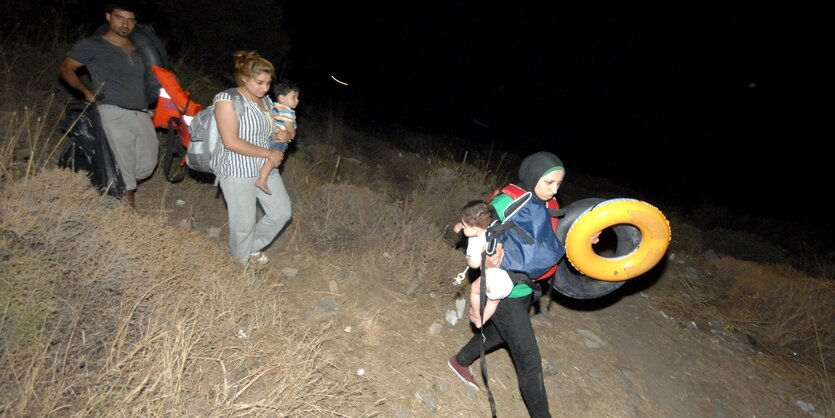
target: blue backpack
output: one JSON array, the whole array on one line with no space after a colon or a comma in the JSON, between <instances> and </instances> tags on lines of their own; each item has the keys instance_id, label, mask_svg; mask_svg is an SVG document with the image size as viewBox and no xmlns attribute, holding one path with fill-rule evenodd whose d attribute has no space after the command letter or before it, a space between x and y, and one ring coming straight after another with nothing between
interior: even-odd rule
<instances>
[{"instance_id":1,"label":"blue backpack","mask_svg":"<svg viewBox=\"0 0 835 418\"><path fill-rule=\"evenodd\" d=\"M556 199L552 198L544 205L530 192L510 183L503 188L494 192L488 202L500 194L505 194L514 200L502 210L503 221L496 221L487 229L487 255L493 255L496 244L503 243L504 255L501 268L507 271L522 273L535 282L550 278L556 270L558 263L565 253L565 248L557 238L555 232L558 221L557 217L562 214Z\"/></svg>"}]
</instances>

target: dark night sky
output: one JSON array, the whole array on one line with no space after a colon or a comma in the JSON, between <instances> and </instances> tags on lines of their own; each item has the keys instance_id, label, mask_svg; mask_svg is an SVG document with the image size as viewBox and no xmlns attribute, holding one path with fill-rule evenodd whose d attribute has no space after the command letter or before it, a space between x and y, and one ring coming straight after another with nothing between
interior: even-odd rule
<instances>
[{"instance_id":1,"label":"dark night sky","mask_svg":"<svg viewBox=\"0 0 835 418\"><path fill-rule=\"evenodd\" d=\"M363 2L297 2L282 2L292 47L286 75L299 81L306 92L338 94L347 102L346 118L396 123L425 132L455 134L525 153L545 149L558 154L569 168L604 177L644 192L690 204L708 201L743 212L801 216L825 216L820 200L830 192L829 151L824 152L832 110L831 79L833 72L831 46L824 49L824 39L832 36L829 6L802 2L726 2L713 5L702 2L618 2L606 5L595 2L541 5L473 2L391 2L371 7ZM339 89L330 74L351 84Z\"/></svg>"}]
</instances>

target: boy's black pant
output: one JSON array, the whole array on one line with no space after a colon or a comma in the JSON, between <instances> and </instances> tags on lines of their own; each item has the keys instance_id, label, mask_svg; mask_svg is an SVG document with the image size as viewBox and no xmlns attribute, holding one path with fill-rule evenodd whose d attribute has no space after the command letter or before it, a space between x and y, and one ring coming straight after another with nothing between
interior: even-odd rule
<instances>
[{"instance_id":1,"label":"boy's black pant","mask_svg":"<svg viewBox=\"0 0 835 418\"><path fill-rule=\"evenodd\" d=\"M520 391L531 417L551 417L543 377L541 358L536 339L530 319L529 309L533 299L533 295L524 297L503 299L499 304L496 311L491 319L484 327L483 331L485 338L484 347L487 354L501 344L506 343L516 367ZM481 346L481 334L476 334L459 352L456 356L456 360L463 366L469 366L480 356Z\"/></svg>"}]
</instances>

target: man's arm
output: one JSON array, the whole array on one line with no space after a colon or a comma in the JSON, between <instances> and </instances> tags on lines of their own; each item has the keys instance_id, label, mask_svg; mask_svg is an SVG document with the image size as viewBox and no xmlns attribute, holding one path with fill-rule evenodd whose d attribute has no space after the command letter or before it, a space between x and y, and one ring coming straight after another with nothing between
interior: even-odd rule
<instances>
[{"instance_id":1,"label":"man's arm","mask_svg":"<svg viewBox=\"0 0 835 418\"><path fill-rule=\"evenodd\" d=\"M58 70L60 77L65 81L68 86L77 90L82 93L85 99L89 102L95 102L95 96L91 90L86 86L84 84L76 72L81 67L85 65L71 58L67 57L60 63Z\"/></svg>"}]
</instances>

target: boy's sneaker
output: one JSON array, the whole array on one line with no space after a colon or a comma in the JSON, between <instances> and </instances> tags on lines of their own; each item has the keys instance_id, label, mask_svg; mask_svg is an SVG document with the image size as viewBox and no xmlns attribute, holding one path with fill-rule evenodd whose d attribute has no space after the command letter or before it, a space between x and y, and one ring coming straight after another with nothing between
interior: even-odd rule
<instances>
[{"instance_id":1,"label":"boy's sneaker","mask_svg":"<svg viewBox=\"0 0 835 418\"><path fill-rule=\"evenodd\" d=\"M455 355L449 359L448 364L450 368L461 380L469 386L478 391L480 390L469 368L461 365L456 360Z\"/></svg>"}]
</instances>

